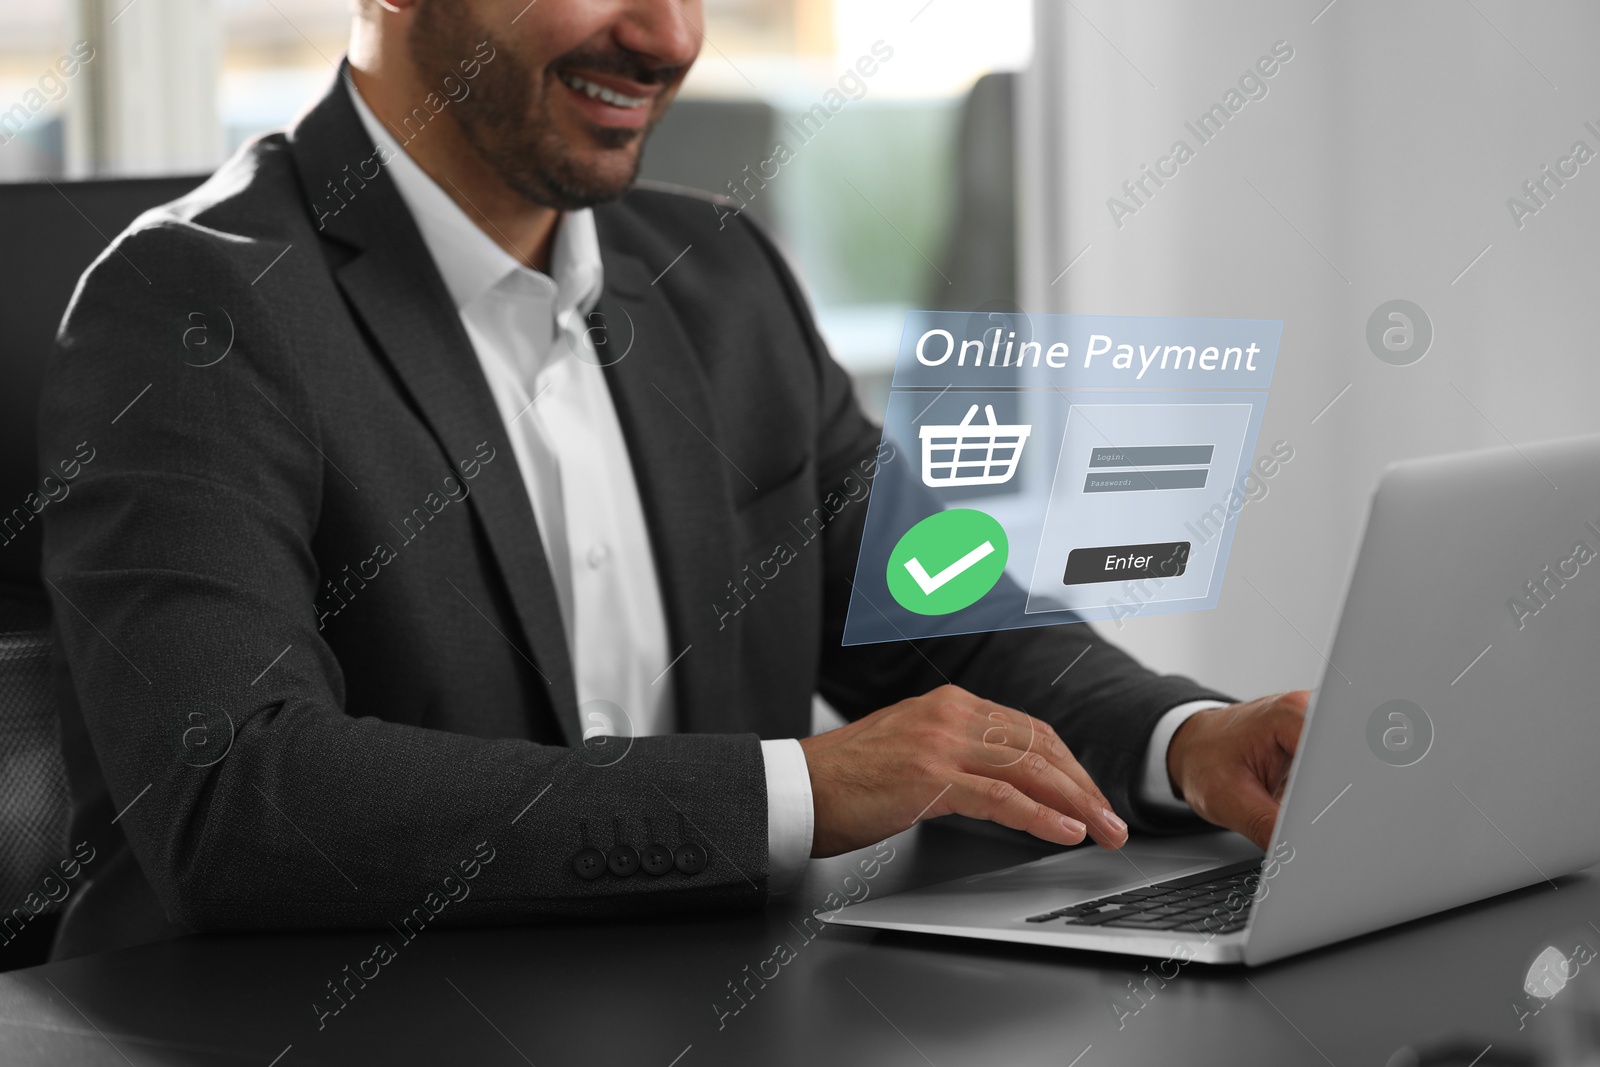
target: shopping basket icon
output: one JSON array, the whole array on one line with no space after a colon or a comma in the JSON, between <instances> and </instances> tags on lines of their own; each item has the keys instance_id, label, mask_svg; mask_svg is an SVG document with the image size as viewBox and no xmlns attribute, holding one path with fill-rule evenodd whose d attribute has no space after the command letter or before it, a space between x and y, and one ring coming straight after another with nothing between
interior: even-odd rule
<instances>
[{"instance_id":1,"label":"shopping basket icon","mask_svg":"<svg viewBox=\"0 0 1600 1067\"><path fill-rule=\"evenodd\" d=\"M924 425L919 429L922 446L922 481L932 488L1002 484L1009 481L1015 473L1032 425L998 425L992 404L984 406L988 424L972 424L980 406L974 403L958 425Z\"/></svg>"}]
</instances>

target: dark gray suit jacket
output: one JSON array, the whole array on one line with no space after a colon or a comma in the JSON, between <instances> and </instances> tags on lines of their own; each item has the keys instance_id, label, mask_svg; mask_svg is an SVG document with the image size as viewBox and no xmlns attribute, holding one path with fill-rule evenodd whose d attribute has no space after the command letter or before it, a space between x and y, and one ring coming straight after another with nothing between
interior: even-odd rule
<instances>
[{"instance_id":1,"label":"dark gray suit jacket","mask_svg":"<svg viewBox=\"0 0 1600 1067\"><path fill-rule=\"evenodd\" d=\"M871 472L880 432L857 408L847 376L828 356L791 274L762 233L703 199L645 188L597 211L607 286L592 327L637 471L678 661L661 683L674 686L682 734L635 739L623 758L584 749L574 679L544 552L506 430L444 284L339 83L293 130L254 141L192 195L140 218L85 274L67 314L43 391L40 456L53 461L87 440L98 452L65 501L45 513L44 573L51 586L63 663L64 735L80 837L99 842L100 854L63 924L58 957L193 931L495 922L758 905L767 893L767 804L759 738L805 736L815 690L852 718L949 681L1052 721L1116 806L1139 827L1161 821L1130 795L1154 721L1170 706L1216 693L1146 671L1082 625L846 648L839 643L866 507L825 508L829 495ZM580 878L573 855L617 844L704 848L702 870ZM741 584L780 539L795 543L794 558L760 587ZM796 540L796 525L834 513L817 538Z\"/></svg>"}]
</instances>

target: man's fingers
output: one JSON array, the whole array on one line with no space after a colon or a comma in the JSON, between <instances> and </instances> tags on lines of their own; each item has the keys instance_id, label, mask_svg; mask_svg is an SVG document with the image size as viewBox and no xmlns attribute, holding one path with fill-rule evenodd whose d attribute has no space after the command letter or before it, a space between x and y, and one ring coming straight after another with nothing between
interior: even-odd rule
<instances>
[{"instance_id":1,"label":"man's fingers","mask_svg":"<svg viewBox=\"0 0 1600 1067\"><path fill-rule=\"evenodd\" d=\"M994 767L1006 766L1019 762L1023 754L1037 748L1039 731L1032 717L1014 709L988 701L975 700L974 716L968 730L970 747L974 755L985 764Z\"/></svg>"},{"instance_id":2,"label":"man's fingers","mask_svg":"<svg viewBox=\"0 0 1600 1067\"><path fill-rule=\"evenodd\" d=\"M993 776L1009 782L1034 799L1084 822L1095 842L1110 848L1120 847L1127 839L1127 827L1115 815L1097 789L1085 789L1076 778L1068 774L1040 752L1028 752L1017 764L992 772Z\"/></svg>"},{"instance_id":3,"label":"man's fingers","mask_svg":"<svg viewBox=\"0 0 1600 1067\"><path fill-rule=\"evenodd\" d=\"M1077 760L1050 725L1032 717L1040 752L1080 787L1093 804L1108 814L1113 814L1110 804L1089 773Z\"/></svg>"},{"instance_id":4,"label":"man's fingers","mask_svg":"<svg viewBox=\"0 0 1600 1067\"><path fill-rule=\"evenodd\" d=\"M1007 781L974 774L960 774L943 799L949 810L969 817L982 819L1027 832L1042 839L1065 845L1079 844L1084 840L1086 829L1083 823L1038 802Z\"/></svg>"},{"instance_id":5,"label":"man's fingers","mask_svg":"<svg viewBox=\"0 0 1600 1067\"><path fill-rule=\"evenodd\" d=\"M1305 713L1310 694L1302 690L1283 694L1274 700L1271 710L1271 738L1281 756L1271 761L1264 776L1264 782L1274 798L1280 801L1286 787L1292 761L1297 751L1305 722Z\"/></svg>"},{"instance_id":6,"label":"man's fingers","mask_svg":"<svg viewBox=\"0 0 1600 1067\"><path fill-rule=\"evenodd\" d=\"M1276 740L1283 750L1292 756L1297 751L1304 724L1305 715L1310 695L1308 689L1286 693L1279 697L1276 703L1277 714L1274 721Z\"/></svg>"},{"instance_id":7,"label":"man's fingers","mask_svg":"<svg viewBox=\"0 0 1600 1067\"><path fill-rule=\"evenodd\" d=\"M992 702L981 701L977 729L981 730L981 744L973 751L978 761L968 767L979 774L1007 780L1034 798L1084 821L1097 842L1108 847L1119 847L1127 840L1127 829L1091 777L1049 725L1032 716Z\"/></svg>"},{"instance_id":8,"label":"man's fingers","mask_svg":"<svg viewBox=\"0 0 1600 1067\"><path fill-rule=\"evenodd\" d=\"M1216 798L1215 811L1206 815L1211 821L1242 834L1264 850L1269 847L1280 805L1255 777L1239 776L1230 789L1221 790Z\"/></svg>"},{"instance_id":9,"label":"man's fingers","mask_svg":"<svg viewBox=\"0 0 1600 1067\"><path fill-rule=\"evenodd\" d=\"M966 757L957 760L965 774L966 792L950 801L956 811L1026 831L1048 840L1077 844L1086 832L1104 847L1117 848L1127 841L1127 828L1093 780L1049 725L1030 715L950 686L928 695L941 699L948 723L966 733ZM1064 816L1070 821L1064 833L1061 820Z\"/></svg>"}]
</instances>

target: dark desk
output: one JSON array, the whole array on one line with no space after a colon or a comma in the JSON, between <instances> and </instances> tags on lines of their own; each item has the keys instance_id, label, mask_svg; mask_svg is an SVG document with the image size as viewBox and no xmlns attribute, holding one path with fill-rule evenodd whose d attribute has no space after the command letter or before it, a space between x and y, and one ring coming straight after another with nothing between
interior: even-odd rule
<instances>
[{"instance_id":1,"label":"dark desk","mask_svg":"<svg viewBox=\"0 0 1600 1067\"><path fill-rule=\"evenodd\" d=\"M381 934L197 937L0 975L0 1064L246 1064L633 1065L895 1064L916 1065L1294 1064L1383 1065L1405 1044L1438 1050L1442 1038L1457 1038L1458 1053L1421 1061L1464 1067L1492 1043L1476 1067L1535 1062L1528 1051L1567 1043L1600 998L1600 960L1582 967L1541 1013L1517 1018L1540 1002L1523 991L1529 968L1546 948L1599 947L1600 881L1594 871L1261 969L1186 967L1139 1009L1128 984L1160 961L836 928L817 934L801 920L833 894L888 891L1019 862L1044 853L1039 846L929 825L894 840L895 856L865 880L854 863L871 851L812 864L801 890L762 913L539 928L423 931L319 1029L313 1002L333 1003L325 984L370 955ZM729 985L774 969L737 1013ZM786 962L767 963L781 941L793 952Z\"/></svg>"}]
</instances>

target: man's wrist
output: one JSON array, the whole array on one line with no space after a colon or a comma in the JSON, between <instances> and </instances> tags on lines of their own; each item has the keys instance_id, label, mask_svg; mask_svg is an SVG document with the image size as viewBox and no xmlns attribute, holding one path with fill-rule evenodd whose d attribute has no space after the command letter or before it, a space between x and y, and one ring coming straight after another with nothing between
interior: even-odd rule
<instances>
[{"instance_id":1,"label":"man's wrist","mask_svg":"<svg viewBox=\"0 0 1600 1067\"><path fill-rule=\"evenodd\" d=\"M1139 797L1145 803L1158 809L1169 811L1187 811L1188 807L1169 774L1168 757L1173 738L1184 723L1195 714L1201 711L1229 706L1224 702L1206 699L1187 702L1170 709L1158 720L1148 745L1143 773L1139 786Z\"/></svg>"}]
</instances>

